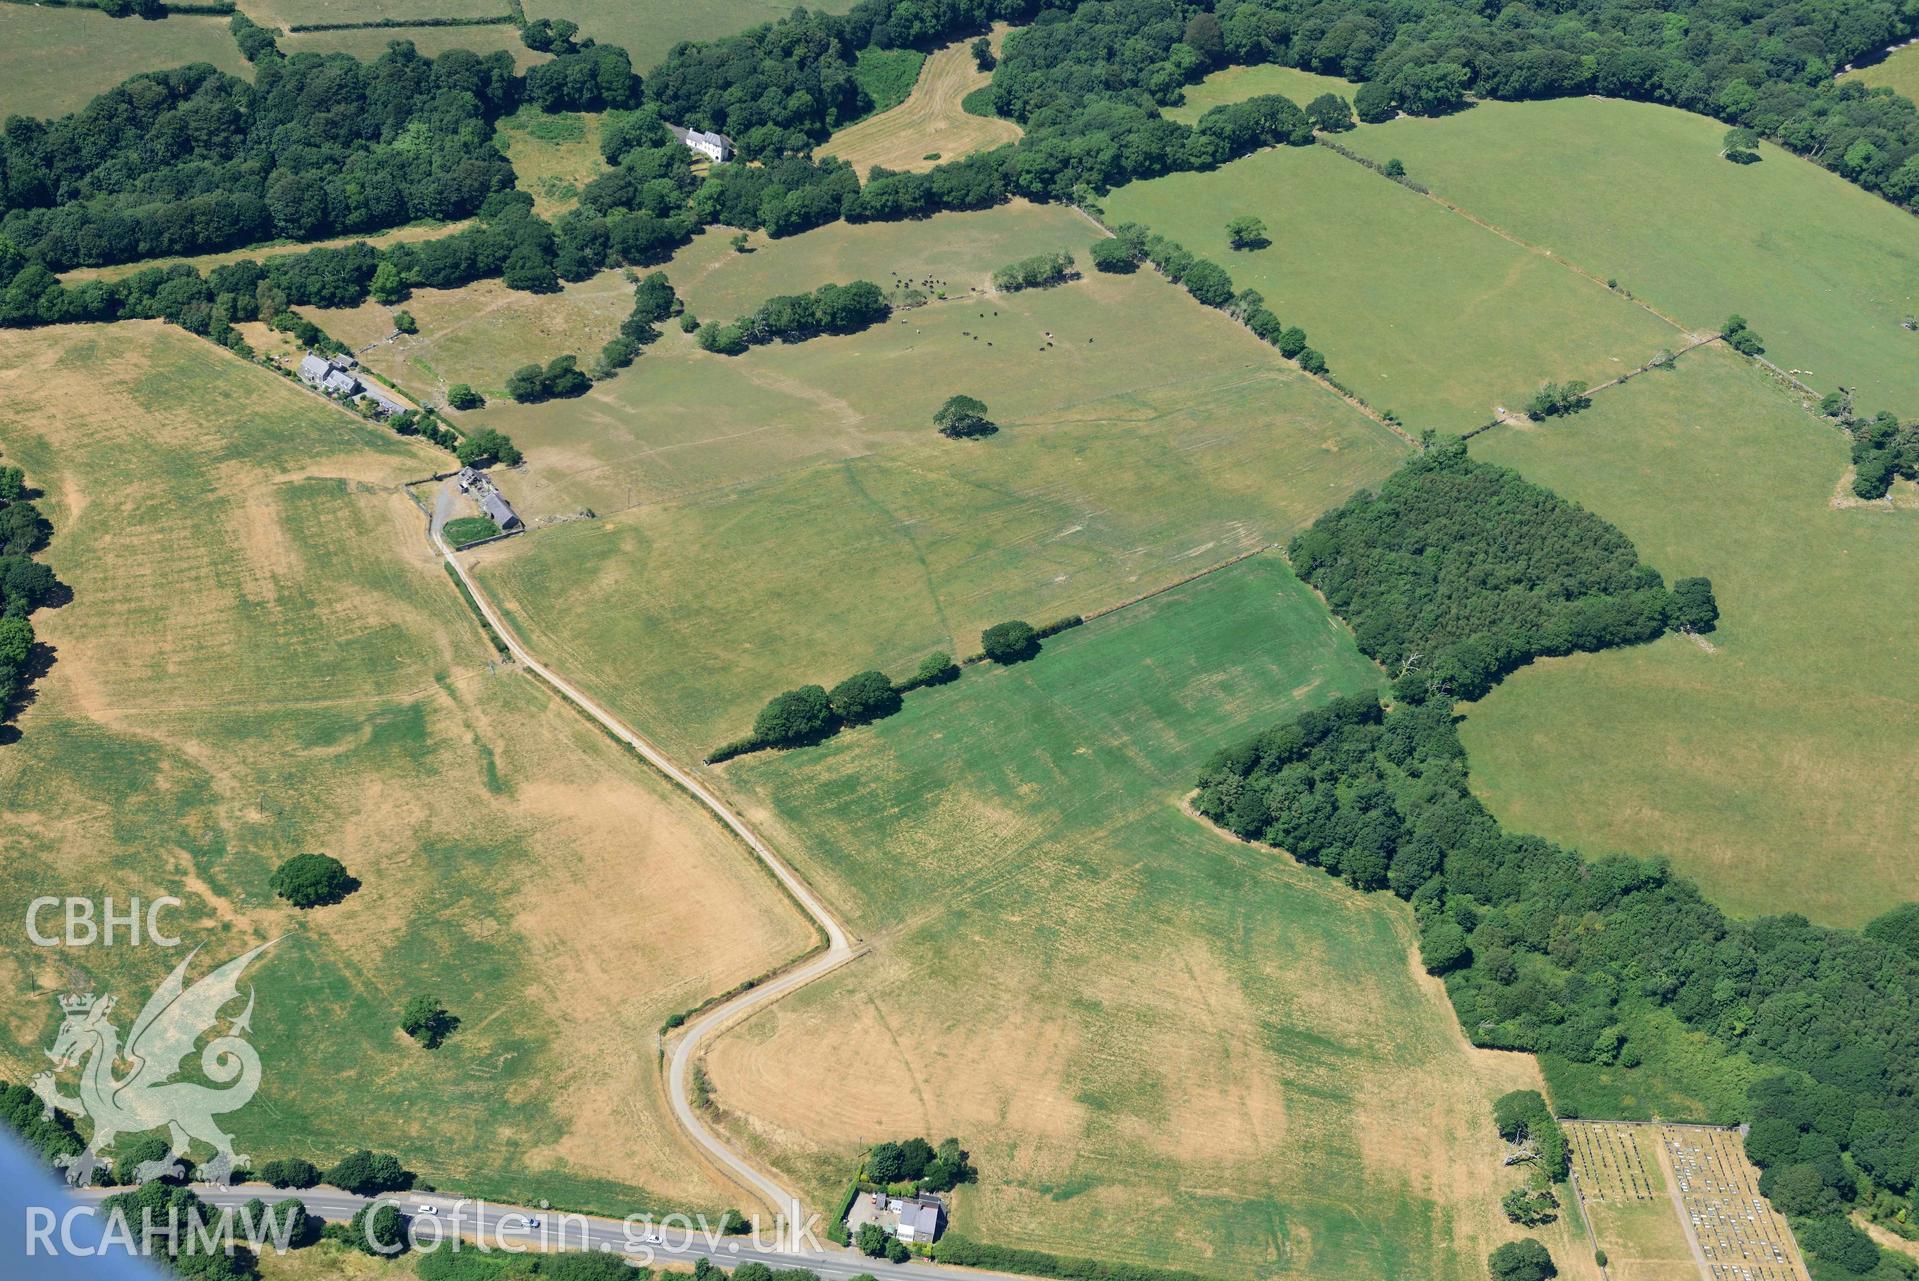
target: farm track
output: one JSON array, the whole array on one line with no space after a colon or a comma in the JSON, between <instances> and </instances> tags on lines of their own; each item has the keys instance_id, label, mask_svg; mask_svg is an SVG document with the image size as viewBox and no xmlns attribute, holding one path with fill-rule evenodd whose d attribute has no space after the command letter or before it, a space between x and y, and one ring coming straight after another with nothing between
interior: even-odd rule
<instances>
[{"instance_id":1,"label":"farm track","mask_svg":"<svg viewBox=\"0 0 1919 1281\"><path fill-rule=\"evenodd\" d=\"M865 947L850 936L820 898L747 822L704 783L669 758L661 749L528 652L442 537L437 517L430 527L431 542L467 590L477 610L517 661L615 738L701 803L755 855L826 938L825 951L798 960L773 976L701 1012L668 1046L668 1100L682 1129L725 1175L771 1207L785 1234L797 1232L806 1220L800 1196L725 1144L698 1114L687 1096L692 1067L705 1042L746 1015L864 955Z\"/></svg>"}]
</instances>

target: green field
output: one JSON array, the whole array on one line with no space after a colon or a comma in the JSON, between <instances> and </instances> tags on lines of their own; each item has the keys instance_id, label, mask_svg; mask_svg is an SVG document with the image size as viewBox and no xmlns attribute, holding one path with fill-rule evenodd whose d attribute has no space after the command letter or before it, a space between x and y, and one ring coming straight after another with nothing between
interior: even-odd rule
<instances>
[{"instance_id":1,"label":"green field","mask_svg":"<svg viewBox=\"0 0 1919 1281\"><path fill-rule=\"evenodd\" d=\"M583 34L605 43L618 44L629 51L635 70L643 75L653 70L676 43L719 38L786 17L795 6L785 0L527 0L524 7L527 20L566 18L578 23ZM805 7L818 12L845 13L855 0L820 0Z\"/></svg>"},{"instance_id":2,"label":"green field","mask_svg":"<svg viewBox=\"0 0 1919 1281\"><path fill-rule=\"evenodd\" d=\"M756 1016L709 1051L708 1071L735 1133L780 1136L759 1150L828 1202L862 1144L899 1134L960 1135L983 1175L960 1194L954 1230L982 1239L1072 1254L1170 1264L1217 1276L1478 1278L1485 1250L1499 1237L1497 1139L1485 1122L1492 1094L1535 1079L1531 1059L1468 1050L1438 986L1410 967L1411 913L1385 896L1362 897L1280 856L1226 838L1181 811L1197 767L1212 749L1338 693L1374 689L1382 678L1276 556L1255 559L1048 641L1039 659L910 696L904 713L811 749L745 758L728 778L875 950L848 969Z\"/></svg>"},{"instance_id":3,"label":"green field","mask_svg":"<svg viewBox=\"0 0 1919 1281\"><path fill-rule=\"evenodd\" d=\"M280 937L255 968L262 1094L230 1119L245 1153L329 1161L361 1145L396 1151L425 1178L486 1195L713 1208L732 1197L689 1154L667 1112L648 1035L663 1017L805 948L809 933L765 876L699 810L530 679L495 658L425 539L425 518L396 484L444 465L444 456L407 442L171 326L130 322L13 333L0 360L0 447L42 487L58 533L47 556L75 598L34 621L58 657L0 757L0 902L17 922L36 895L181 897L170 923L211 962ZM33 947L17 927L0 940L0 1079L25 1080L58 1024L57 993L97 983L130 1015L181 954L127 946L63 953ZM272 898L267 879L280 860L306 849L333 852L363 884L345 903L303 914ZM445 1047L428 1054L396 1030L400 1004L421 991L439 995L463 1023ZM649 894L609 895L612 884L646 884Z\"/></svg>"},{"instance_id":4,"label":"green field","mask_svg":"<svg viewBox=\"0 0 1919 1281\"><path fill-rule=\"evenodd\" d=\"M239 53L223 16L178 15L161 20L114 19L99 11L0 3L0 120L13 115L56 117L79 109L98 94L110 89L137 73L202 62L250 79L251 69Z\"/></svg>"},{"instance_id":5,"label":"green field","mask_svg":"<svg viewBox=\"0 0 1919 1281\"><path fill-rule=\"evenodd\" d=\"M1631 290L1691 327L1716 327L1731 311L1743 314L1767 342L1768 357L1823 391L1839 384L1859 388L1861 409L1891 408L1903 418L1919 413L1919 334L1901 328L1902 319L1919 312L1919 239L1912 216L1815 165L1765 144L1762 163L1737 167L1718 157L1723 123L1649 104L1579 98L1516 104L1486 103L1442 120L1403 119L1347 134L1349 146L1378 160L1399 156L1413 176L1465 209Z\"/></svg>"},{"instance_id":6,"label":"green field","mask_svg":"<svg viewBox=\"0 0 1919 1281\"><path fill-rule=\"evenodd\" d=\"M1254 286L1286 324L1302 326L1338 377L1378 408L1396 410L1412 428L1458 431L1487 422L1498 407L1517 408L1545 379L1603 381L1682 343L1677 330L1590 280L1475 225L1438 205L1322 147L1270 149L1205 173L1182 173L1123 186L1104 201L1110 222L1141 222L1226 267L1238 287ZM1264 219L1273 244L1251 253L1230 250L1224 224L1243 213Z\"/></svg>"},{"instance_id":7,"label":"green field","mask_svg":"<svg viewBox=\"0 0 1919 1281\"><path fill-rule=\"evenodd\" d=\"M859 336L759 348L733 361L697 352L673 332L624 374L578 401L462 416L503 425L531 459L503 481L510 498L535 513L587 503L602 519L559 526L482 553L475 570L530 642L682 755L697 755L744 730L757 706L779 690L877 665L906 666L935 648L970 653L982 628L1012 615L1039 621L1120 601L1284 537L1395 465L1406 448L1393 436L1293 371L1243 331L1148 272L1127 278L1097 275L1061 288L927 306ZM931 414L946 395L963 389L984 399L1003 431L985 442L949 442L932 430Z\"/></svg>"},{"instance_id":8,"label":"green field","mask_svg":"<svg viewBox=\"0 0 1919 1281\"><path fill-rule=\"evenodd\" d=\"M1919 102L1919 44L1909 44L1878 63L1846 74L1850 77L1872 87L1883 87Z\"/></svg>"},{"instance_id":9,"label":"green field","mask_svg":"<svg viewBox=\"0 0 1919 1281\"><path fill-rule=\"evenodd\" d=\"M526 48L515 25L503 24L471 26L368 28L285 34L276 40L281 50L288 55L303 52L326 53L342 51L366 62L381 56L394 39L412 42L419 54L432 58L450 49L466 49L482 55L502 50L511 53L520 71L548 56Z\"/></svg>"},{"instance_id":10,"label":"green field","mask_svg":"<svg viewBox=\"0 0 1919 1281\"><path fill-rule=\"evenodd\" d=\"M1496 430L1472 442L1475 455L1513 467L1620 526L1651 563L1670 575L1710 575L1723 616L1710 653L1680 635L1644 647L1544 661L1509 678L1469 714L1463 729L1476 789L1509 827L1567 841L1594 855L1613 850L1667 855L1729 909L1741 913L1794 910L1824 921L1854 925L1919 892L1919 801L1909 781L1919 776L1919 708L1911 657L1919 605L1902 589L1919 548L1914 511L1831 504L1847 459L1844 438L1747 365L1717 347L1684 356L1675 373L1652 373L1606 395L1563 427Z\"/></svg>"},{"instance_id":11,"label":"green field","mask_svg":"<svg viewBox=\"0 0 1919 1281\"><path fill-rule=\"evenodd\" d=\"M500 17L509 13L511 6L504 0L247 0L240 7L257 22L285 30L296 24L371 23L387 20L402 21L454 18L466 19Z\"/></svg>"},{"instance_id":12,"label":"green field","mask_svg":"<svg viewBox=\"0 0 1919 1281\"><path fill-rule=\"evenodd\" d=\"M890 289L899 282L951 294L988 289L995 268L1037 253L1069 248L1087 266L1085 251L1102 234L1095 225L1066 208L1018 201L986 212L944 213L919 221L861 224L834 223L792 238L772 242L757 234L751 239L755 252L740 255L731 249L728 236L715 232L704 234L679 253L666 271L690 308L703 319L729 319L749 311L772 295L810 290L825 282L865 278Z\"/></svg>"},{"instance_id":13,"label":"green field","mask_svg":"<svg viewBox=\"0 0 1919 1281\"><path fill-rule=\"evenodd\" d=\"M1169 118L1192 125L1212 107L1261 95L1280 94L1303 106L1323 93L1334 93L1350 101L1358 85L1340 78L1272 64L1230 67L1208 75L1201 82L1186 87L1184 102L1163 112Z\"/></svg>"}]
</instances>

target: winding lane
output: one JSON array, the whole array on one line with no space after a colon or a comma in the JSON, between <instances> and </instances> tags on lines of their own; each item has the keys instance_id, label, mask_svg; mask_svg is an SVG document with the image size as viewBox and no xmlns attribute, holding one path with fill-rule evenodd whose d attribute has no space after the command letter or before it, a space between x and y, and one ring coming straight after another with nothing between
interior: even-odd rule
<instances>
[{"instance_id":1,"label":"winding lane","mask_svg":"<svg viewBox=\"0 0 1919 1281\"><path fill-rule=\"evenodd\" d=\"M865 951L847 932L821 899L717 793L666 755L661 749L526 650L441 535L453 481L449 479L438 490L429 529L431 541L466 589L479 612L518 662L710 810L769 870L826 937L826 950L703 1012L670 1042L667 1087L672 1110L682 1128L725 1174L767 1204L776 1214L783 1240L795 1241L806 1220L800 1196L722 1141L697 1113L687 1096L692 1066L702 1046L715 1034L763 1006L853 960Z\"/></svg>"}]
</instances>

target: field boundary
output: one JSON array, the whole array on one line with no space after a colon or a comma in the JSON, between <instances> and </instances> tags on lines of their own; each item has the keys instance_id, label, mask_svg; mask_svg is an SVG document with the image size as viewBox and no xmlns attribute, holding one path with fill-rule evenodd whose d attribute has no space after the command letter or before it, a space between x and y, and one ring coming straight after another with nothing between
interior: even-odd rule
<instances>
[{"instance_id":1,"label":"field boundary","mask_svg":"<svg viewBox=\"0 0 1919 1281\"><path fill-rule=\"evenodd\" d=\"M1550 249L1533 243L1421 185L1414 186L1389 177L1377 170L1363 158L1335 143L1323 142L1327 150L1421 196L1473 224L1523 249L1545 258L1635 305L1681 333L1691 332L1688 326L1606 279Z\"/></svg>"},{"instance_id":2,"label":"field boundary","mask_svg":"<svg viewBox=\"0 0 1919 1281\"><path fill-rule=\"evenodd\" d=\"M1590 395L1622 385L1654 369L1675 366L1678 358L1702 347L1723 339L1723 334L1715 333L1709 336L1695 339L1679 349L1661 355L1607 381L1588 388L1586 394ZM1470 439L1502 425L1512 425L1514 415L1497 416L1485 423L1461 434L1461 439Z\"/></svg>"}]
</instances>

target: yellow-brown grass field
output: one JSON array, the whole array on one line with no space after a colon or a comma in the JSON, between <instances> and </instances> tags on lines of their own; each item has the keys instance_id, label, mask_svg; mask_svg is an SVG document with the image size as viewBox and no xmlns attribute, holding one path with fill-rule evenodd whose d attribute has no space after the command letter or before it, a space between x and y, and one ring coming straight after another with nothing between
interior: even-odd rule
<instances>
[{"instance_id":1,"label":"yellow-brown grass field","mask_svg":"<svg viewBox=\"0 0 1919 1281\"><path fill-rule=\"evenodd\" d=\"M915 662L932 649L971 653L981 629L1012 615L1043 620L1108 605L1278 540L1397 465L1405 445L1299 374L1241 329L1144 272L1011 295L969 295L910 311L863 335L757 348L733 360L699 352L673 331L623 374L579 400L477 415L508 430L531 458L501 482L534 516L591 508L601 519L564 524L474 554L476 572L534 645L683 755L697 756L744 731L761 702L792 685ZM933 430L931 414L949 393L981 396L1003 430L988 441L950 442Z\"/></svg>"},{"instance_id":2,"label":"yellow-brown grass field","mask_svg":"<svg viewBox=\"0 0 1919 1281\"><path fill-rule=\"evenodd\" d=\"M1185 813L1181 801L1210 751L1339 693L1376 688L1382 678L1275 555L1250 560L1048 640L1035 662L969 671L957 684L911 694L901 714L808 749L746 757L726 767L726 781L872 945L871 954L727 1033L706 1055L720 1121L764 1158L830 1205L865 1145L887 1138L959 1136L982 1175L959 1193L953 1231L987 1241L1076 1255L1174 1265L1215 1276L1482 1278L1486 1250L1514 1234L1497 1205L1519 1174L1502 1166L1489 1103L1502 1090L1539 1085L1531 1057L1470 1049L1438 983L1413 966L1411 912L1385 896L1361 896L1274 853L1229 839Z\"/></svg>"},{"instance_id":3,"label":"yellow-brown grass field","mask_svg":"<svg viewBox=\"0 0 1919 1281\"><path fill-rule=\"evenodd\" d=\"M37 895L181 897L170 923L211 962L279 937L255 968L254 1036L264 1067L260 1097L230 1118L245 1153L329 1162L362 1145L393 1151L425 1178L481 1195L532 1195L602 1206L717 1207L735 1199L685 1149L659 1090L653 1032L663 1018L805 949L812 933L772 883L702 812L491 649L424 539L424 517L397 485L445 464L445 456L395 437L177 328L134 322L15 333L0 360L0 444L41 488L56 532L47 558L75 596L34 621L57 657L0 758L0 900L17 921ZM133 1010L179 957L160 948L40 950L15 929L0 945L0 1078L24 1080L57 1023L56 993L92 985ZM339 856L363 885L342 904L301 913L272 897L267 878L289 854L318 850ZM439 1051L422 1050L396 1030L399 1006L421 992L439 995L462 1024Z\"/></svg>"},{"instance_id":4,"label":"yellow-brown grass field","mask_svg":"<svg viewBox=\"0 0 1919 1281\"><path fill-rule=\"evenodd\" d=\"M1022 130L1012 121L969 114L962 107L965 96L989 83L991 72L979 70L966 40L939 49L927 58L912 93L904 103L838 131L819 147L820 152L847 161L862 176L875 165L896 171L916 172L1018 139ZM996 52L1008 28L998 23L990 39Z\"/></svg>"}]
</instances>

